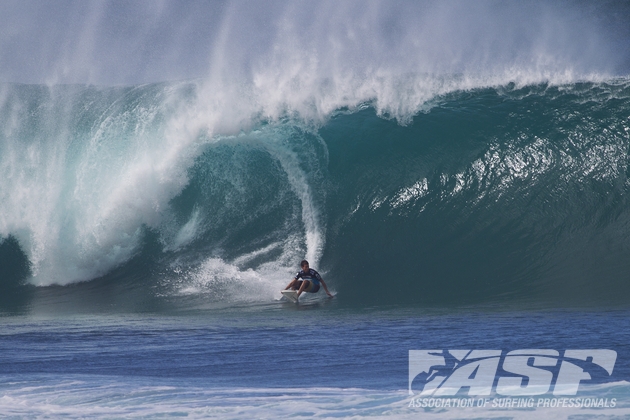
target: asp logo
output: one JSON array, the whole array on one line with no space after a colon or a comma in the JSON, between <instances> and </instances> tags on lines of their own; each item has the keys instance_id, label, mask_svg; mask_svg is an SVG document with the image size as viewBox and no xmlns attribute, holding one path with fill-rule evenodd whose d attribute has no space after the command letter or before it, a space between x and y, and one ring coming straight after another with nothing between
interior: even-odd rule
<instances>
[{"instance_id":1,"label":"asp logo","mask_svg":"<svg viewBox=\"0 0 630 420\"><path fill-rule=\"evenodd\" d=\"M460 392L473 396L487 396L494 392L501 395L514 396L541 395L552 391L553 395L575 395L581 382L593 379L593 374L598 378L611 376L617 357L616 351L604 349L578 350L565 350L561 357L559 351L551 349L527 349L510 351L503 355L503 350L409 350L409 394L414 395L413 389L421 390L419 396L453 396Z\"/></svg>"}]
</instances>

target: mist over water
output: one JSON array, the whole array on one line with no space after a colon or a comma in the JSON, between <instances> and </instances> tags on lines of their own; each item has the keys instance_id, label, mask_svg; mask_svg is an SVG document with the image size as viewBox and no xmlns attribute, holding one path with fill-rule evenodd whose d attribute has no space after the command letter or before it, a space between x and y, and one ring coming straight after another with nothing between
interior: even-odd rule
<instances>
[{"instance_id":1,"label":"mist over water","mask_svg":"<svg viewBox=\"0 0 630 420\"><path fill-rule=\"evenodd\" d=\"M0 75L5 82L38 83L85 83L101 85L133 85L144 83L197 79L251 83L260 89L269 82L280 97L299 94L312 97L311 84L326 80L350 93L369 79L425 73L440 75L457 74L478 78L507 77L538 82L541 77L552 78L627 74L629 68L627 40L629 33L626 22L627 6L624 2L498 2L494 1L466 2L299 2L282 1L242 2L185 2L61 1L54 4L26 1L4 3L0 6L2 30L0 56L4 64ZM268 101L276 98L265 94Z\"/></svg>"},{"instance_id":2,"label":"mist over water","mask_svg":"<svg viewBox=\"0 0 630 420\"><path fill-rule=\"evenodd\" d=\"M147 283L158 296L199 296L216 301L263 301L272 299L305 256L341 293L375 303L395 298L356 290L360 282L376 285L379 279L403 276L409 260L422 263L422 280L407 279L389 294L411 289L409 303L422 294L448 300L442 281L473 300L487 296L522 296L524 289L542 294L569 282L563 272L574 266L570 246L586 266L577 275L589 291L605 261L604 283L614 286L627 267L624 261L627 187L629 34L626 3L462 2L95 2L51 2L3 2L0 6L0 81L0 217L0 261L7 260L4 284L65 285L88 281ZM471 295L468 276L480 284Z\"/></svg>"}]
</instances>

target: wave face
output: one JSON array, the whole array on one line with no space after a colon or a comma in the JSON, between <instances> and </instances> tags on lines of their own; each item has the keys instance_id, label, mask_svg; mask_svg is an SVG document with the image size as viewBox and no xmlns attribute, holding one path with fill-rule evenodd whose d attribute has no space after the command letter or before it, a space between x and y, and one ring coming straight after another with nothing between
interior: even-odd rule
<instances>
[{"instance_id":1,"label":"wave face","mask_svg":"<svg viewBox=\"0 0 630 420\"><path fill-rule=\"evenodd\" d=\"M556 87L541 85L515 89L512 85L444 95L429 113L416 115L411 126L402 127L375 117L370 110L335 119L319 133L328 141L330 157L329 171L334 188L327 204L329 217L328 239L324 262L340 280L340 288L360 301L470 301L527 297L536 300L569 301L573 298L591 302L627 299L629 289L625 280L628 270L628 204L629 92L627 82L606 84L580 83Z\"/></svg>"},{"instance_id":2,"label":"wave face","mask_svg":"<svg viewBox=\"0 0 630 420\"><path fill-rule=\"evenodd\" d=\"M0 71L0 285L7 302L27 302L48 293L78 293L77 303L123 298L137 303L149 295L159 302L179 299L227 304L272 301L306 256L345 301L360 305L474 302L502 299L601 302L627 301L626 224L630 52L627 2L508 3L377 2L314 2L297 7L293 2L182 4L175 2L97 5L70 1L60 6L36 8L10 3L0 5L9 36L0 40L0 56L9 64Z\"/></svg>"},{"instance_id":3,"label":"wave face","mask_svg":"<svg viewBox=\"0 0 630 420\"><path fill-rule=\"evenodd\" d=\"M188 83L125 88L55 87L13 85L5 88L0 170L5 181L0 196L3 271L3 286L69 284L97 279L108 284L142 284L162 296L199 296L219 302L272 300L303 257L310 259L344 300L364 304L423 304L514 299L611 302L627 298L629 202L630 82L623 80L552 85L482 87L436 95L427 111L418 113L405 124L382 116L372 104L337 110L320 126L290 117L277 120L261 119L247 131L214 135L208 125L190 128L198 117L199 86Z\"/></svg>"}]
</instances>

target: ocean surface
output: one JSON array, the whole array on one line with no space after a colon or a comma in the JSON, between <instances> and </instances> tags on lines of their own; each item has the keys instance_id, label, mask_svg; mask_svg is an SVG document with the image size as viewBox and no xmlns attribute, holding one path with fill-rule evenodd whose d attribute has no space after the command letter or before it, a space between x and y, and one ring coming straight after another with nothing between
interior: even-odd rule
<instances>
[{"instance_id":1,"label":"ocean surface","mask_svg":"<svg viewBox=\"0 0 630 420\"><path fill-rule=\"evenodd\" d=\"M404 123L380 114L371 103L336 111L320 126L289 118L260 122L246 131L215 137L201 131L186 145L170 143L167 120L196 97L195 83L157 84L126 88L5 85L1 169L6 182L2 189L2 331L0 335L0 413L10 417L128 418L179 417L205 418L360 417L519 417L613 416L630 416L629 284L628 279L630 81L620 79L559 85L497 86L455 91L434 97L430 106ZM619 354L613 374L580 393L616 400L616 407L514 408L497 407L415 408L407 391L409 350L432 349L612 349ZM310 259L336 296L306 296L299 306L280 300L280 293L304 256Z\"/></svg>"},{"instance_id":2,"label":"ocean surface","mask_svg":"<svg viewBox=\"0 0 630 420\"><path fill-rule=\"evenodd\" d=\"M241 36L235 5L218 34L208 76L188 77L175 66L161 81L118 83L64 80L72 69L104 75L105 65L84 53L60 67L59 79L18 83L0 76L0 418L217 418L226 419L275 418L630 418L630 82L627 44L609 70L607 33L594 31L579 1L543 8L556 24L538 17L532 5L502 4L500 14L527 8L521 25L509 30L488 17L497 9L488 2L456 8L418 2L413 11L446 40L420 43L414 20L377 2L366 8L362 23L370 23L374 6L378 31L349 19L364 6L348 2L331 27L344 29L327 32L326 19L294 33L300 13L330 15L311 4L280 18L273 47ZM471 384L449 398L419 398L424 385L411 374L413 351L498 351L500 364L490 379L491 392L476 394ZM305 294L298 305L282 300L280 294L305 259L322 275L335 298ZM558 378L573 350L590 352L588 357L573 359L580 388L565 401L550 387L528 394L539 378ZM446 30L452 13L463 34L487 22L477 40L479 51ZM520 400L496 388L508 378L522 378ZM510 359L525 349L529 374L510 371ZM604 2L618 12L607 27L622 28L627 4ZM594 355L596 350L611 350L617 355L612 369ZM487 360L462 381L482 380ZM145 38L129 33L130 45L144 45ZM0 39L0 57L8 51Z\"/></svg>"}]
</instances>

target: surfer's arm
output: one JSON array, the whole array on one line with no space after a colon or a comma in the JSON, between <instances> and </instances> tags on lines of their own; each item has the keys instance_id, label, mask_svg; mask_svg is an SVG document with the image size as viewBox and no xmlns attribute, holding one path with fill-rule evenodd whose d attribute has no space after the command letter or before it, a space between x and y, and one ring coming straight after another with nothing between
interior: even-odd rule
<instances>
[{"instance_id":1,"label":"surfer's arm","mask_svg":"<svg viewBox=\"0 0 630 420\"><path fill-rule=\"evenodd\" d=\"M286 290L293 286L295 282L298 279L296 278L292 278L289 284L288 284L284 290Z\"/></svg>"},{"instance_id":2,"label":"surfer's arm","mask_svg":"<svg viewBox=\"0 0 630 420\"><path fill-rule=\"evenodd\" d=\"M333 297L334 296L330 293L324 280L320 277L319 280L324 288L324 289L326 293L329 297Z\"/></svg>"}]
</instances>

